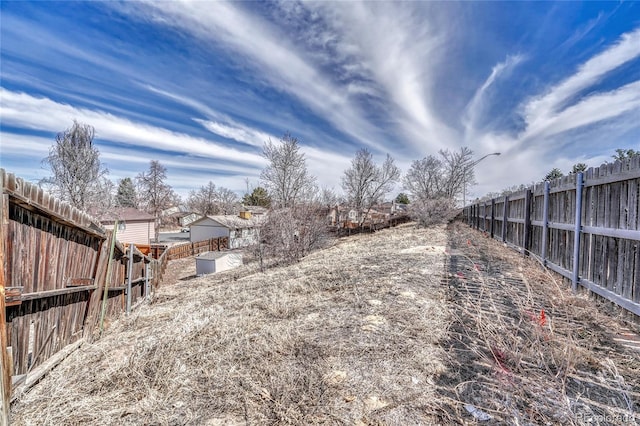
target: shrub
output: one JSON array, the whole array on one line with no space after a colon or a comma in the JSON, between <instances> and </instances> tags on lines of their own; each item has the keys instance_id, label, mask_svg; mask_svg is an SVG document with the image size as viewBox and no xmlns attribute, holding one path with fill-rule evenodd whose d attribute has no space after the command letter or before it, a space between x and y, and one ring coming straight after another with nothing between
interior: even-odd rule
<instances>
[{"instance_id":1,"label":"shrub","mask_svg":"<svg viewBox=\"0 0 640 426\"><path fill-rule=\"evenodd\" d=\"M458 211L453 200L442 197L440 198L436 198L421 200L417 200L410 205L409 210L409 214L412 219L417 222L419 226L423 226L425 227L437 224L448 223L455 217Z\"/></svg>"},{"instance_id":2,"label":"shrub","mask_svg":"<svg viewBox=\"0 0 640 426\"><path fill-rule=\"evenodd\" d=\"M326 241L327 233L324 217L321 211L314 206L299 205L294 207L270 210L266 219L260 229L259 236L259 242L253 247L253 253L259 262L262 270L268 263L285 264L295 262L314 250L322 247Z\"/></svg>"}]
</instances>

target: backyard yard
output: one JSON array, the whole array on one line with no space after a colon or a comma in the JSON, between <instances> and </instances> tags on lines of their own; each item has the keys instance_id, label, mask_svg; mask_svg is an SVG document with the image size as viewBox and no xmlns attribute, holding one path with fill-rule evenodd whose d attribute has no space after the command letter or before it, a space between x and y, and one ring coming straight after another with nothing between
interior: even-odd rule
<instances>
[{"instance_id":1,"label":"backyard yard","mask_svg":"<svg viewBox=\"0 0 640 426\"><path fill-rule=\"evenodd\" d=\"M18 398L11 408L13 425L50 424L191 424L195 425L306 424L392 425L473 423L486 420L490 424L584 424L634 424L640 395L640 351L633 344L634 337L614 311L584 295L572 295L568 287L531 260L458 223L423 230L409 224L377 232L338 239L294 265L274 268L260 274L252 264L220 274L196 277L193 257L172 262L162 287L158 291L152 304L139 306L132 314L112 323L101 338L81 346L39 383Z\"/></svg>"}]
</instances>

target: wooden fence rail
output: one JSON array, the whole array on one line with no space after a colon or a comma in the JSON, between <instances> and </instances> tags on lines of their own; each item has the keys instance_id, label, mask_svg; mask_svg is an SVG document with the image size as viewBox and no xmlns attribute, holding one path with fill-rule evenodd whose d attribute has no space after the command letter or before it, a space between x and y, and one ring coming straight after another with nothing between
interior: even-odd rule
<instances>
[{"instance_id":1,"label":"wooden fence rail","mask_svg":"<svg viewBox=\"0 0 640 426\"><path fill-rule=\"evenodd\" d=\"M229 237L218 237L196 242L186 242L170 246L156 244L151 246L150 251L154 258L160 258L161 256L166 254L168 261L190 257L202 253L210 251L221 251L229 248Z\"/></svg>"},{"instance_id":2,"label":"wooden fence rail","mask_svg":"<svg viewBox=\"0 0 640 426\"><path fill-rule=\"evenodd\" d=\"M90 216L54 198L38 187L0 169L0 301L0 353L2 377L0 424L8 423L9 403L13 389L25 381L44 363L63 349L95 334L102 315L101 308L105 296L106 315L111 316L130 311L132 304L149 297L153 288L158 286L165 268L167 258L156 260L146 256L133 245L126 246L114 241L114 255L110 259L110 249L114 234L104 228ZM111 267L110 280L106 277L109 263Z\"/></svg>"},{"instance_id":3,"label":"wooden fence rail","mask_svg":"<svg viewBox=\"0 0 640 426\"><path fill-rule=\"evenodd\" d=\"M626 160L589 169L587 171L530 187L520 192L466 206L463 211L463 215L468 224L508 243L526 254L537 255L546 266L571 281L574 291L580 285L640 316L640 155Z\"/></svg>"}]
</instances>

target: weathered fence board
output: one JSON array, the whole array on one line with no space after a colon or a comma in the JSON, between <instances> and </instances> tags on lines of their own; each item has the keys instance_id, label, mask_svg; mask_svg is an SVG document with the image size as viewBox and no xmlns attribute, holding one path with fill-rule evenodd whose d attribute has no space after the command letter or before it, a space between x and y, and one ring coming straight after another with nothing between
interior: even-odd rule
<instances>
[{"instance_id":1,"label":"weathered fence board","mask_svg":"<svg viewBox=\"0 0 640 426\"><path fill-rule=\"evenodd\" d=\"M627 160L590 169L583 173L564 177L503 197L466 206L462 215L470 225L521 249L524 253L536 255L551 269L572 280L574 286L579 284L640 316L640 155Z\"/></svg>"},{"instance_id":2,"label":"weathered fence board","mask_svg":"<svg viewBox=\"0 0 640 426\"><path fill-rule=\"evenodd\" d=\"M117 243L113 259L109 259L109 249L113 235L88 215L54 198L38 187L0 169L0 185L2 192L0 203L0 294L2 302L0 320L0 352L2 356L2 380L9 385L2 388L3 412L8 413L8 402L11 392L11 375L22 377L15 383L24 382L24 376L66 347L94 333L97 328L105 285L109 285L107 312L112 317L125 311L126 278L131 276L131 290L129 294L132 303L148 296L147 273L154 270L151 286L157 285L166 265L144 255L134 247L128 249ZM111 278L107 284L106 270L110 263L112 271ZM127 266L128 252L132 256L133 266ZM159 264L147 268L149 261Z\"/></svg>"},{"instance_id":3,"label":"weathered fence board","mask_svg":"<svg viewBox=\"0 0 640 426\"><path fill-rule=\"evenodd\" d=\"M9 354L8 347L11 337L5 325L6 321L5 292L8 282L6 278L7 274L5 269L8 231L8 196L0 192L0 371L2 375L0 378L0 398L2 405L0 412L0 425L4 426L9 424L9 412L12 387L11 380L11 361ZM5 183L5 176L0 168L0 187L3 188Z\"/></svg>"}]
</instances>

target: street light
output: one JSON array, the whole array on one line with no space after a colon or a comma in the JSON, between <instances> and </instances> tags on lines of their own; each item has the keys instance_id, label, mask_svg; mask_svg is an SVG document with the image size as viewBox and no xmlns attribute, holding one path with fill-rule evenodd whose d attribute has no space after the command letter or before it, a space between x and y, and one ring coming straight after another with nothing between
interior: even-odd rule
<instances>
[{"instance_id":1,"label":"street light","mask_svg":"<svg viewBox=\"0 0 640 426\"><path fill-rule=\"evenodd\" d=\"M468 168L469 169L473 167L486 158L490 156L498 156L502 154L499 152L494 152L496 153L492 153L488 154L473 162L469 165L464 168L463 179L463 208L466 207L466 180Z\"/></svg>"}]
</instances>

